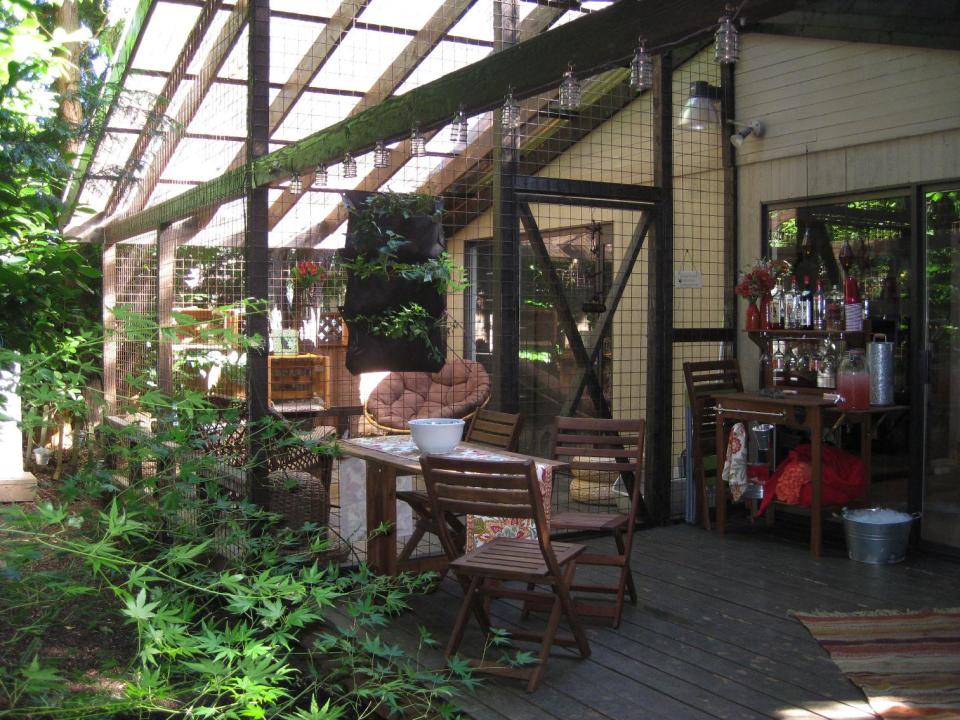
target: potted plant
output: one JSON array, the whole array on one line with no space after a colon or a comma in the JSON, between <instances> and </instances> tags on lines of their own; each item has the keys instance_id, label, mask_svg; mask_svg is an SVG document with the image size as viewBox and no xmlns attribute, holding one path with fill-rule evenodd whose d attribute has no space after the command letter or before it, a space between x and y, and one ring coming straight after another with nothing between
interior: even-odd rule
<instances>
[{"instance_id":1,"label":"potted plant","mask_svg":"<svg viewBox=\"0 0 960 720\"><path fill-rule=\"evenodd\" d=\"M345 248L340 252L340 263L347 273L346 297L342 313L350 329L346 365L352 374L374 371L438 371L445 362L446 294L463 288L458 279L462 274L446 252L440 221L441 209L435 198L430 195L383 192L379 193L347 193L346 201L350 214Z\"/></svg>"}]
</instances>

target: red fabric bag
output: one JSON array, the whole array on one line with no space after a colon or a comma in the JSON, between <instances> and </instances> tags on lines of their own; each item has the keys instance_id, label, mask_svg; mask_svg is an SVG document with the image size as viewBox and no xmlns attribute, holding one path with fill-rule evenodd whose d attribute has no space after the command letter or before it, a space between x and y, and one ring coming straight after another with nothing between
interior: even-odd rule
<instances>
[{"instance_id":1,"label":"red fabric bag","mask_svg":"<svg viewBox=\"0 0 960 720\"><path fill-rule=\"evenodd\" d=\"M861 496L866 489L865 466L862 460L856 456L829 445L822 445L822 456L821 506L842 505ZM811 474L811 444L806 444L795 447L764 485L764 497L759 512L763 512L772 500L809 507L812 499Z\"/></svg>"}]
</instances>

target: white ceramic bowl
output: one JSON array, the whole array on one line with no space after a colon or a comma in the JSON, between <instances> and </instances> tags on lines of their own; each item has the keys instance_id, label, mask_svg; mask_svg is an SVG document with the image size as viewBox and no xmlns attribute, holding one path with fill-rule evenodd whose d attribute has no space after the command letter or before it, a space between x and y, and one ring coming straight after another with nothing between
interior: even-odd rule
<instances>
[{"instance_id":1,"label":"white ceramic bowl","mask_svg":"<svg viewBox=\"0 0 960 720\"><path fill-rule=\"evenodd\" d=\"M439 418L422 418L410 420L409 425L414 443L422 452L432 454L443 454L452 451L461 440L465 423L463 419Z\"/></svg>"}]
</instances>

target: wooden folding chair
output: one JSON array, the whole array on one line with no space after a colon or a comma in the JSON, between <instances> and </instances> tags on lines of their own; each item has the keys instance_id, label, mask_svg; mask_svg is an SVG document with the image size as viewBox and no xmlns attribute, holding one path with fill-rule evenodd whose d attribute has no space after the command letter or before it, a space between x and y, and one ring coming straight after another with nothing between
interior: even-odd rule
<instances>
[{"instance_id":1,"label":"wooden folding chair","mask_svg":"<svg viewBox=\"0 0 960 720\"><path fill-rule=\"evenodd\" d=\"M474 415L466 433L466 440L510 451L516 451L523 422L522 415L499 412L480 408ZM396 497L410 505L416 518L413 532L403 547L399 556L400 561L408 560L426 533L439 534L427 493L416 490L406 490L396 492ZM465 543L465 527L460 519L450 513L445 519L455 541L459 543L462 554Z\"/></svg>"},{"instance_id":2,"label":"wooden folding chair","mask_svg":"<svg viewBox=\"0 0 960 720\"><path fill-rule=\"evenodd\" d=\"M470 663L480 672L528 678L527 692L535 691L540 682L553 644L577 647L582 659L590 656L589 644L570 595L570 585L575 574L576 559L586 549L581 545L551 541L533 460L496 462L425 455L420 459L434 515L440 517L447 513L469 513L488 516L533 519L538 538L497 538L462 556L448 528L442 523L439 527L440 539L454 572L464 587L464 596L445 653L448 658L460 648L469 614L473 614L485 635L490 636L492 626L488 610L488 598L504 597L535 602L549 601L550 614L544 633L511 630L511 638L540 642L539 662L533 667L521 668L474 660ZM507 581L551 587L550 593L506 586ZM567 619L572 636L556 636L562 615Z\"/></svg>"},{"instance_id":3,"label":"wooden folding chair","mask_svg":"<svg viewBox=\"0 0 960 720\"><path fill-rule=\"evenodd\" d=\"M683 370L693 421L693 469L697 483L697 508L704 528L709 530L711 525L706 484L706 460L713 457L712 472L720 473L715 463L716 453L716 405L715 394L726 392L742 392L743 388L738 361L734 359L716 361L684 362Z\"/></svg>"},{"instance_id":4,"label":"wooden folding chair","mask_svg":"<svg viewBox=\"0 0 960 720\"><path fill-rule=\"evenodd\" d=\"M552 531L573 531L611 534L615 540L617 552L613 554L586 553L579 558L579 564L612 567L617 569L617 581L612 584L591 584L574 582L572 590L614 595L613 604L598 603L577 597L577 606L579 614L610 618L615 628L620 624L625 593L629 592L631 604L637 603L637 594L630 566L631 551L638 512L645 509L640 491L645 425L642 419L622 420L570 417L557 417L553 454L554 459L568 461L573 474L584 473L613 483L620 477L628 490L628 512L596 512L566 511L553 514L550 524Z\"/></svg>"}]
</instances>

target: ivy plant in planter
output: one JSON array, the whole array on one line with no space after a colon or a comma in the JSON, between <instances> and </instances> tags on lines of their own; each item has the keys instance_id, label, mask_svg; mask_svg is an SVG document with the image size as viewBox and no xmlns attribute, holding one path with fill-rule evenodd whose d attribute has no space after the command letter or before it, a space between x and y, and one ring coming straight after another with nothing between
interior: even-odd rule
<instances>
[{"instance_id":1,"label":"ivy plant in planter","mask_svg":"<svg viewBox=\"0 0 960 720\"><path fill-rule=\"evenodd\" d=\"M441 223L441 206L433 196L418 194L347 192L344 198L350 213L345 247L340 254L341 265L347 272L346 300L341 313L349 326L349 341L346 360L347 369L354 374L373 371L437 371L444 365L446 349L446 293L463 289L458 279L463 275L446 252Z\"/></svg>"}]
</instances>

